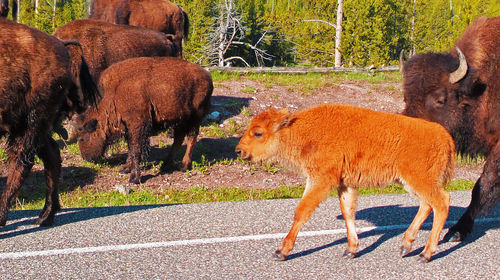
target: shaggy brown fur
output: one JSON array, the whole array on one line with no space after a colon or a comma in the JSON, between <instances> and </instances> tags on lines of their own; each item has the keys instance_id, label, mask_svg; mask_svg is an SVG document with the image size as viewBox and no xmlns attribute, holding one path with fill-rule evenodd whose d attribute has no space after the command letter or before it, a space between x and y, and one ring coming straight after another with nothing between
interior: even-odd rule
<instances>
[{"instance_id":1,"label":"shaggy brown fur","mask_svg":"<svg viewBox=\"0 0 500 280\"><path fill-rule=\"evenodd\" d=\"M35 154L42 160L45 168L47 189L45 205L37 221L41 226L52 225L56 211L60 209L58 197L58 189L61 167L61 160L57 143L52 138L52 131L55 126L60 126L60 120L65 117L67 113L74 110L81 111L95 98L95 85L92 86L91 79L82 56L81 49L77 43L67 43L67 47L56 38L33 28L0 17L0 84L0 137L7 136L8 168L8 176L6 186L2 194L0 202L0 226L6 225L8 209L13 199L19 191L23 182L28 175L33 165Z\"/></svg>"},{"instance_id":2,"label":"shaggy brown fur","mask_svg":"<svg viewBox=\"0 0 500 280\"><path fill-rule=\"evenodd\" d=\"M98 81L101 73L112 64L129 58L138 57L167 56L178 56L179 53L172 41L172 37L157 31L139 27L119 25L90 19L81 19L70 22L56 29L54 35L63 40L78 40L82 46L85 59L89 65L90 71L95 80Z\"/></svg>"},{"instance_id":3,"label":"shaggy brown fur","mask_svg":"<svg viewBox=\"0 0 500 280\"><path fill-rule=\"evenodd\" d=\"M449 230L447 237L455 241L463 240L472 230L475 217L479 214L486 214L492 209L500 199L500 73L500 17L488 18L483 17L476 20L466 29L462 37L456 42L456 46L463 52L468 66L467 72L458 82L452 83L448 78L454 70L458 68L459 62L456 49L452 48L449 53L429 53L417 55L409 59L403 68L404 86L404 93L406 105L404 114L411 116L424 118L442 124L450 133L454 139L458 152L472 156L483 155L487 157L483 172L473 189L471 203L456 225Z\"/></svg>"},{"instance_id":4,"label":"shaggy brown fur","mask_svg":"<svg viewBox=\"0 0 500 280\"><path fill-rule=\"evenodd\" d=\"M106 22L112 23L116 23L116 10L119 4L125 0L93 0L91 6L89 16L90 19L100 20Z\"/></svg>"},{"instance_id":5,"label":"shaggy brown fur","mask_svg":"<svg viewBox=\"0 0 500 280\"><path fill-rule=\"evenodd\" d=\"M116 12L116 23L121 24L126 24L154 29L165 33L174 35L174 42L182 55L182 42L183 38L187 40L189 25L188 15L181 7L167 0L125 0L118 5Z\"/></svg>"},{"instance_id":6,"label":"shaggy brown fur","mask_svg":"<svg viewBox=\"0 0 500 280\"><path fill-rule=\"evenodd\" d=\"M146 157L149 146L148 138L155 131L173 127L174 131L174 141L170 151L161 168L165 170L171 163L175 155L182 144L184 138L187 134L187 148L181 165L181 169L187 169L191 162L191 153L199 131L199 127L203 117L208 112L213 86L210 74L199 66L177 58L135 58L116 63L103 72L99 85L100 89L105 95L96 108L89 110L79 123L78 141L82 157L86 160L95 161L103 155L108 145L120 136L125 135L128 143L129 149L126 165L122 171L131 173L129 182L140 183L140 159Z\"/></svg>"},{"instance_id":7,"label":"shaggy brown fur","mask_svg":"<svg viewBox=\"0 0 500 280\"><path fill-rule=\"evenodd\" d=\"M334 187L338 190L341 210L346 223L348 243L344 256L350 258L355 256L358 244L358 239L355 229L356 186L369 186L384 184L397 180L403 183L407 191L417 196L420 201L420 207L413 221L405 233L401 248L401 254L406 255L409 251L420 227L431 211L434 211L433 227L426 245L420 256L421 261L428 261L437 248L439 237L448 214L450 196L441 185L452 178L454 163L454 144L452 138L442 126L431 122L404 116L384 113L343 105L324 105L292 114L272 109L258 115L254 118L235 149L242 159L256 161L260 161L274 158L290 164L307 178L306 188L299 204L296 209L292 227L275 256L278 260L286 259L294 245L297 234L319 204L326 198Z\"/></svg>"}]
</instances>

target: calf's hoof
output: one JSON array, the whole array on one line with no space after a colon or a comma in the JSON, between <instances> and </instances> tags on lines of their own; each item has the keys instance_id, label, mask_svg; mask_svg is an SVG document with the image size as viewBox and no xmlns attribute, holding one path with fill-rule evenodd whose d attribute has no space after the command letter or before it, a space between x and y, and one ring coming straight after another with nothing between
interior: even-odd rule
<instances>
[{"instance_id":1,"label":"calf's hoof","mask_svg":"<svg viewBox=\"0 0 500 280\"><path fill-rule=\"evenodd\" d=\"M345 259L351 259L355 258L355 253L353 252L351 252L347 250L343 253L342 257Z\"/></svg>"},{"instance_id":2,"label":"calf's hoof","mask_svg":"<svg viewBox=\"0 0 500 280\"><path fill-rule=\"evenodd\" d=\"M400 255L401 257L405 257L410 251L410 249L401 247L400 251Z\"/></svg>"},{"instance_id":3,"label":"calf's hoof","mask_svg":"<svg viewBox=\"0 0 500 280\"><path fill-rule=\"evenodd\" d=\"M418 260L419 263L425 263L429 262L430 258L431 257L426 257L422 254L420 254Z\"/></svg>"},{"instance_id":4,"label":"calf's hoof","mask_svg":"<svg viewBox=\"0 0 500 280\"><path fill-rule=\"evenodd\" d=\"M273 259L276 261L285 261L287 257L288 256L283 255L280 250L277 250L273 255Z\"/></svg>"}]
</instances>

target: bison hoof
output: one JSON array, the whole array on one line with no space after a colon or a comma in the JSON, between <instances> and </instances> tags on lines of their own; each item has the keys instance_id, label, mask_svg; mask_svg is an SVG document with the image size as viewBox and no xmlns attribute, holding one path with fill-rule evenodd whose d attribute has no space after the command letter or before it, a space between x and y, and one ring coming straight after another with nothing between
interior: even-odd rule
<instances>
[{"instance_id":1,"label":"bison hoof","mask_svg":"<svg viewBox=\"0 0 500 280\"><path fill-rule=\"evenodd\" d=\"M130 168L129 167L125 167L123 168L118 172L121 174L127 174L131 172Z\"/></svg>"},{"instance_id":2,"label":"bison hoof","mask_svg":"<svg viewBox=\"0 0 500 280\"><path fill-rule=\"evenodd\" d=\"M140 182L139 178L135 177L130 177L129 182L129 183L136 184L140 184Z\"/></svg>"},{"instance_id":3,"label":"bison hoof","mask_svg":"<svg viewBox=\"0 0 500 280\"><path fill-rule=\"evenodd\" d=\"M277 250L273 255L273 259L276 261L284 261L286 260L286 256L283 255L280 250Z\"/></svg>"},{"instance_id":4,"label":"bison hoof","mask_svg":"<svg viewBox=\"0 0 500 280\"><path fill-rule=\"evenodd\" d=\"M54 222L54 217L48 217L46 218L38 218L35 224L40 226L41 227L45 227L52 226Z\"/></svg>"},{"instance_id":5,"label":"bison hoof","mask_svg":"<svg viewBox=\"0 0 500 280\"><path fill-rule=\"evenodd\" d=\"M445 241L452 242L460 242L464 240L465 236L466 235L464 235L457 231L458 232L453 231L449 230L451 231L448 231L444 238Z\"/></svg>"},{"instance_id":6,"label":"bison hoof","mask_svg":"<svg viewBox=\"0 0 500 280\"><path fill-rule=\"evenodd\" d=\"M345 259L351 259L355 258L355 253L351 252L347 250L343 253L342 257Z\"/></svg>"},{"instance_id":7,"label":"bison hoof","mask_svg":"<svg viewBox=\"0 0 500 280\"><path fill-rule=\"evenodd\" d=\"M427 263L429 261L430 257L428 258L426 257L422 254L420 254L418 260L419 263Z\"/></svg>"}]
</instances>

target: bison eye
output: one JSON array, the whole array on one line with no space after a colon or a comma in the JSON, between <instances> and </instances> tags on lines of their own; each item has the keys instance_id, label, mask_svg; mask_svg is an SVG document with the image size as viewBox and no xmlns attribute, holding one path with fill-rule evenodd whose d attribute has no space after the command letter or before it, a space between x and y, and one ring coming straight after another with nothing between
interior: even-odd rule
<instances>
[{"instance_id":1,"label":"bison eye","mask_svg":"<svg viewBox=\"0 0 500 280\"><path fill-rule=\"evenodd\" d=\"M262 133L258 132L255 132L253 133L254 137L258 138L262 137Z\"/></svg>"}]
</instances>

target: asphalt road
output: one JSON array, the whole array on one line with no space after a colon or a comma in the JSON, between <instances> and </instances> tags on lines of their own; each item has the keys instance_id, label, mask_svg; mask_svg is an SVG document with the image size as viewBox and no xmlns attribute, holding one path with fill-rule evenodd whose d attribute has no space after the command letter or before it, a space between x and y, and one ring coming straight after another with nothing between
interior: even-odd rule
<instances>
[{"instance_id":1,"label":"asphalt road","mask_svg":"<svg viewBox=\"0 0 500 280\"><path fill-rule=\"evenodd\" d=\"M416 240L412 252L405 258L399 257L399 248L403 233L417 211L418 201L414 196L404 195L359 196L356 224L360 240L358 256L350 261L340 257L346 246L345 227L340 211L337 198L330 198L322 204L302 230L289 260L282 262L272 261L272 254L280 245L283 238L290 228L298 199L129 207L66 209L57 214L55 227L41 228L32 225L39 211L11 211L6 227L0 229L0 279L293 279L500 279L500 203L489 216L478 220L472 235L463 243L440 243L438 250L428 264L417 263L418 256L428 237L431 222L429 218ZM461 216L470 199L470 192L452 192L448 227Z\"/></svg>"}]
</instances>

